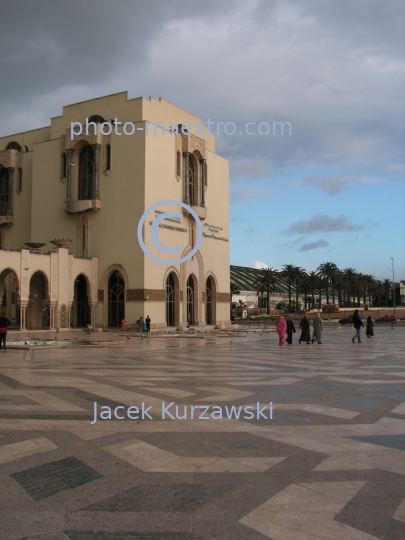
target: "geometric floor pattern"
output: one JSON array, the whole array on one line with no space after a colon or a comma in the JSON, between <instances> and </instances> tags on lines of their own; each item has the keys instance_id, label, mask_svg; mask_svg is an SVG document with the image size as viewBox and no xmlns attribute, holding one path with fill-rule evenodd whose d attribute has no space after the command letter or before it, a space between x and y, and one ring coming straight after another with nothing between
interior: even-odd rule
<instances>
[{"instance_id":1,"label":"geometric floor pattern","mask_svg":"<svg viewBox=\"0 0 405 540\"><path fill-rule=\"evenodd\" d=\"M376 328L375 337L354 345L351 341L353 329L326 329L321 346L294 343L280 348L275 333L249 332L248 337L167 338L131 339L111 333L100 336L113 344L108 348L13 350L0 354L0 539L37 540L341 540L405 540L405 327L399 324L393 331L390 327ZM174 403L182 413L196 407L228 409L273 406L273 419L238 417L201 420L197 418L162 419L161 403ZM93 421L94 401L99 411L118 410L125 418ZM125 414L127 407L142 409L142 403L149 407L152 419L128 418Z\"/></svg>"}]
</instances>

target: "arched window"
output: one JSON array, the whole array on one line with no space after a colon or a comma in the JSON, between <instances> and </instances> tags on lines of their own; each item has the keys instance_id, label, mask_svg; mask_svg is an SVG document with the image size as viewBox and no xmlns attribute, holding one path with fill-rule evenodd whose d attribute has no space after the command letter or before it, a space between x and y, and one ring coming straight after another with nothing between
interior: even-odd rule
<instances>
[{"instance_id":1,"label":"arched window","mask_svg":"<svg viewBox=\"0 0 405 540\"><path fill-rule=\"evenodd\" d=\"M19 194L22 190L22 168L18 168L17 186L17 192L19 192Z\"/></svg>"},{"instance_id":2,"label":"arched window","mask_svg":"<svg viewBox=\"0 0 405 540\"><path fill-rule=\"evenodd\" d=\"M3 168L0 171L0 215L5 216L10 214L10 192L9 175L7 169Z\"/></svg>"},{"instance_id":3,"label":"arched window","mask_svg":"<svg viewBox=\"0 0 405 540\"><path fill-rule=\"evenodd\" d=\"M187 324L191 325L195 324L194 314L195 306L195 285L193 277L190 275L187 280Z\"/></svg>"},{"instance_id":4,"label":"arched window","mask_svg":"<svg viewBox=\"0 0 405 540\"><path fill-rule=\"evenodd\" d=\"M212 278L208 277L206 284L206 323L210 325L213 324L213 287Z\"/></svg>"},{"instance_id":5,"label":"arched window","mask_svg":"<svg viewBox=\"0 0 405 540\"><path fill-rule=\"evenodd\" d=\"M111 148L110 144L106 144L105 151L105 169L106 171L110 171L111 169Z\"/></svg>"},{"instance_id":6,"label":"arched window","mask_svg":"<svg viewBox=\"0 0 405 540\"><path fill-rule=\"evenodd\" d=\"M7 150L11 149L16 150L19 152L21 151L21 147L17 142L13 141L11 141L11 142L7 144L6 149Z\"/></svg>"},{"instance_id":7,"label":"arched window","mask_svg":"<svg viewBox=\"0 0 405 540\"><path fill-rule=\"evenodd\" d=\"M94 151L92 146L86 144L80 152L79 161L78 186L78 200L87 200L92 199L93 195L93 188L94 166Z\"/></svg>"},{"instance_id":8,"label":"arched window","mask_svg":"<svg viewBox=\"0 0 405 540\"><path fill-rule=\"evenodd\" d=\"M88 122L100 123L100 124L105 122L105 120L102 116L98 115L92 115L92 116L88 118Z\"/></svg>"},{"instance_id":9,"label":"arched window","mask_svg":"<svg viewBox=\"0 0 405 540\"><path fill-rule=\"evenodd\" d=\"M189 159L188 180L189 188L190 206L195 206L196 204L196 182L194 166L194 160L191 154L190 153Z\"/></svg>"},{"instance_id":10,"label":"arched window","mask_svg":"<svg viewBox=\"0 0 405 540\"><path fill-rule=\"evenodd\" d=\"M176 174L179 179L181 176L181 155L179 151L177 151L176 160Z\"/></svg>"},{"instance_id":11,"label":"arched window","mask_svg":"<svg viewBox=\"0 0 405 540\"><path fill-rule=\"evenodd\" d=\"M172 272L168 277L166 281L166 320L167 326L175 326L175 282Z\"/></svg>"},{"instance_id":12,"label":"arched window","mask_svg":"<svg viewBox=\"0 0 405 540\"><path fill-rule=\"evenodd\" d=\"M125 286L124 281L121 275L117 270L111 274L108 283L108 327L120 327L122 319L125 319Z\"/></svg>"}]
</instances>

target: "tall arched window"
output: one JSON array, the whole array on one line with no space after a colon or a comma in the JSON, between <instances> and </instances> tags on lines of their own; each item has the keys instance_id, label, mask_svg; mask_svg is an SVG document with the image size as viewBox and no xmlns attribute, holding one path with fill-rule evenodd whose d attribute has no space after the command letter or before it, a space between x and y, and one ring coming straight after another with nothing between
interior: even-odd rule
<instances>
[{"instance_id":1,"label":"tall arched window","mask_svg":"<svg viewBox=\"0 0 405 540\"><path fill-rule=\"evenodd\" d=\"M194 314L195 306L195 285L194 281L193 276L190 275L187 280L187 322L190 326L195 324Z\"/></svg>"},{"instance_id":2,"label":"tall arched window","mask_svg":"<svg viewBox=\"0 0 405 540\"><path fill-rule=\"evenodd\" d=\"M175 326L175 281L172 273L167 277L166 284L166 322L167 326Z\"/></svg>"},{"instance_id":3,"label":"tall arched window","mask_svg":"<svg viewBox=\"0 0 405 540\"><path fill-rule=\"evenodd\" d=\"M78 200L85 200L92 199L93 195L93 188L94 166L94 151L92 146L87 145L80 151L79 162L78 185Z\"/></svg>"},{"instance_id":4,"label":"tall arched window","mask_svg":"<svg viewBox=\"0 0 405 540\"><path fill-rule=\"evenodd\" d=\"M125 316L125 286L124 281L121 275L117 270L111 274L108 283L108 327L120 327L121 321Z\"/></svg>"},{"instance_id":5,"label":"tall arched window","mask_svg":"<svg viewBox=\"0 0 405 540\"><path fill-rule=\"evenodd\" d=\"M18 168L17 186L17 192L19 192L19 194L22 190L22 168Z\"/></svg>"},{"instance_id":6,"label":"tall arched window","mask_svg":"<svg viewBox=\"0 0 405 540\"><path fill-rule=\"evenodd\" d=\"M11 196L10 190L9 175L7 169L1 167L0 174L0 215L5 216L9 214L10 204L10 194Z\"/></svg>"},{"instance_id":7,"label":"tall arched window","mask_svg":"<svg viewBox=\"0 0 405 540\"><path fill-rule=\"evenodd\" d=\"M206 323L210 325L213 324L213 287L212 278L208 276L206 284Z\"/></svg>"},{"instance_id":8,"label":"tall arched window","mask_svg":"<svg viewBox=\"0 0 405 540\"><path fill-rule=\"evenodd\" d=\"M73 318L73 327L84 327L88 324L91 324L91 314L90 307L88 301L88 291L87 282L84 275L80 274L75 280L74 289L74 298L73 305L74 309Z\"/></svg>"},{"instance_id":9,"label":"tall arched window","mask_svg":"<svg viewBox=\"0 0 405 540\"><path fill-rule=\"evenodd\" d=\"M105 151L105 169L106 171L110 171L111 169L111 148L110 144L106 144Z\"/></svg>"},{"instance_id":10,"label":"tall arched window","mask_svg":"<svg viewBox=\"0 0 405 540\"><path fill-rule=\"evenodd\" d=\"M189 188L190 206L195 206L196 204L196 182L194 166L194 160L191 154L190 153L189 160L188 178Z\"/></svg>"}]
</instances>

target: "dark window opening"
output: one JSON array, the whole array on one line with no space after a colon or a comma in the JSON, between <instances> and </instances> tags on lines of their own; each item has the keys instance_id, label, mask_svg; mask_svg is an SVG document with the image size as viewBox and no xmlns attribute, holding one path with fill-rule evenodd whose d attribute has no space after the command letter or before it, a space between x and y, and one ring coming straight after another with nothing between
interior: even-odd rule
<instances>
[{"instance_id":1,"label":"dark window opening","mask_svg":"<svg viewBox=\"0 0 405 540\"><path fill-rule=\"evenodd\" d=\"M111 148L110 144L107 144L106 147L106 166L105 170L111 170Z\"/></svg>"},{"instance_id":2,"label":"dark window opening","mask_svg":"<svg viewBox=\"0 0 405 540\"><path fill-rule=\"evenodd\" d=\"M193 159L190 154L189 159L188 181L189 186L189 190L190 206L195 206L195 198L196 200L195 193L195 178L194 163Z\"/></svg>"},{"instance_id":3,"label":"dark window opening","mask_svg":"<svg viewBox=\"0 0 405 540\"><path fill-rule=\"evenodd\" d=\"M93 188L94 166L94 151L92 146L87 145L80 151L79 162L78 189L78 200L87 200L92 199L93 195Z\"/></svg>"},{"instance_id":4,"label":"dark window opening","mask_svg":"<svg viewBox=\"0 0 405 540\"><path fill-rule=\"evenodd\" d=\"M7 144L6 149L7 150L11 149L16 150L19 152L21 151L21 147L17 142L13 141L11 141L11 142Z\"/></svg>"},{"instance_id":5,"label":"dark window opening","mask_svg":"<svg viewBox=\"0 0 405 540\"><path fill-rule=\"evenodd\" d=\"M195 300L195 286L193 277L190 275L187 281L187 319L188 325L193 325L195 322L194 318Z\"/></svg>"},{"instance_id":6,"label":"dark window opening","mask_svg":"<svg viewBox=\"0 0 405 540\"><path fill-rule=\"evenodd\" d=\"M175 281L173 275L170 273L166 281L166 320L167 326L175 326Z\"/></svg>"},{"instance_id":7,"label":"dark window opening","mask_svg":"<svg viewBox=\"0 0 405 540\"><path fill-rule=\"evenodd\" d=\"M108 283L108 327L121 327L121 322L125 317L125 287L123 279L121 275L117 270L110 277Z\"/></svg>"},{"instance_id":8,"label":"dark window opening","mask_svg":"<svg viewBox=\"0 0 405 540\"><path fill-rule=\"evenodd\" d=\"M61 158L61 178L66 178L67 174L67 157L66 152L63 152Z\"/></svg>"},{"instance_id":9,"label":"dark window opening","mask_svg":"<svg viewBox=\"0 0 405 540\"><path fill-rule=\"evenodd\" d=\"M213 292L212 279L210 276L207 280L206 285L206 323L210 325L213 324Z\"/></svg>"},{"instance_id":10,"label":"dark window opening","mask_svg":"<svg viewBox=\"0 0 405 540\"><path fill-rule=\"evenodd\" d=\"M18 168L18 172L17 187L17 191L20 192L22 191L22 168Z\"/></svg>"},{"instance_id":11,"label":"dark window opening","mask_svg":"<svg viewBox=\"0 0 405 540\"><path fill-rule=\"evenodd\" d=\"M91 313L88 301L88 292L87 283L85 278L82 274L77 277L75 281L74 292L74 305L76 309L76 327L84 327L88 324L91 324Z\"/></svg>"},{"instance_id":12,"label":"dark window opening","mask_svg":"<svg viewBox=\"0 0 405 540\"><path fill-rule=\"evenodd\" d=\"M179 151L177 152L176 167L176 174L179 178L181 175L181 155Z\"/></svg>"},{"instance_id":13,"label":"dark window opening","mask_svg":"<svg viewBox=\"0 0 405 540\"><path fill-rule=\"evenodd\" d=\"M0 172L0 215L5 216L10 214L10 206L11 198L9 178L8 171L3 167Z\"/></svg>"}]
</instances>

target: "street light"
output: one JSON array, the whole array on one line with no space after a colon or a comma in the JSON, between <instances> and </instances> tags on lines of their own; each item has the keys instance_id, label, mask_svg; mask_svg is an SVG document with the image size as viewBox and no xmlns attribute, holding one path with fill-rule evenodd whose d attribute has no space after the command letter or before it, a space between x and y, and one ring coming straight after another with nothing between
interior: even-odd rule
<instances>
[{"instance_id":1,"label":"street light","mask_svg":"<svg viewBox=\"0 0 405 540\"><path fill-rule=\"evenodd\" d=\"M392 281L393 295L393 299L394 315L396 314L396 310L395 293L395 289L394 272L394 259L393 257L391 258L392 262L392 271L393 277Z\"/></svg>"}]
</instances>

